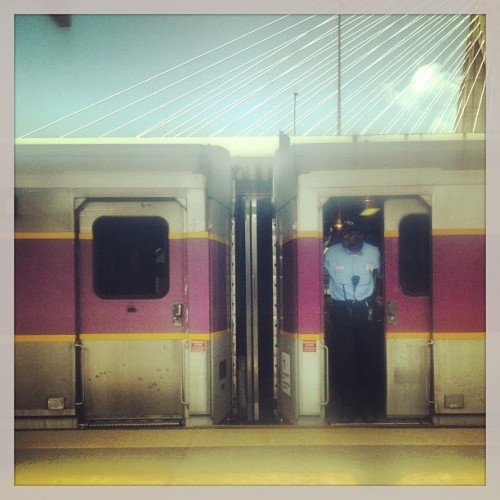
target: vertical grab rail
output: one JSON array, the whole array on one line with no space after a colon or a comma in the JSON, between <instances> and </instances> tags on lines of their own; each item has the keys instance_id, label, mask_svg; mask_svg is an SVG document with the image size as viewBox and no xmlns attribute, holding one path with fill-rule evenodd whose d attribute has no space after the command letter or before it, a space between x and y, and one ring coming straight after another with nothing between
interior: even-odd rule
<instances>
[{"instance_id":1,"label":"vertical grab rail","mask_svg":"<svg viewBox=\"0 0 500 500\"><path fill-rule=\"evenodd\" d=\"M75 342L75 348L81 350L80 359L80 377L81 397L81 401L75 402L76 407L77 406L81 406L84 404L85 400L85 385L84 362L84 352L83 345L80 340L79 340Z\"/></svg>"},{"instance_id":2,"label":"vertical grab rail","mask_svg":"<svg viewBox=\"0 0 500 500\"><path fill-rule=\"evenodd\" d=\"M434 343L433 339L430 339L426 344L426 355L425 378L425 382L426 400L428 404L434 404L435 402L431 397L430 383L429 378L429 374L432 368L432 361L431 363L432 356L432 352L431 350Z\"/></svg>"},{"instance_id":3,"label":"vertical grab rail","mask_svg":"<svg viewBox=\"0 0 500 500\"><path fill-rule=\"evenodd\" d=\"M186 365L190 366L186 361L186 359L189 354L189 340L184 338L183 345L182 360L183 360L182 364L181 377L181 404L187 407L189 404L188 400L185 400L185 369Z\"/></svg>"},{"instance_id":4,"label":"vertical grab rail","mask_svg":"<svg viewBox=\"0 0 500 500\"><path fill-rule=\"evenodd\" d=\"M326 402L320 404L323 406L325 406L329 404L330 393L329 384L329 351L328 347L325 343L323 346L325 354L325 378L326 398Z\"/></svg>"}]
</instances>

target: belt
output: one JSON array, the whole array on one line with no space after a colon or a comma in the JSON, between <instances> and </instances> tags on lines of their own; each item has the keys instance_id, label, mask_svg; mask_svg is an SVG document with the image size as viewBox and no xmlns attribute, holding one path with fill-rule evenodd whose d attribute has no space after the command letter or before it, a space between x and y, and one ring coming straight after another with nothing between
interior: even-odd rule
<instances>
[{"instance_id":1,"label":"belt","mask_svg":"<svg viewBox=\"0 0 500 500\"><path fill-rule=\"evenodd\" d=\"M364 299L356 300L347 300L333 299L334 304L345 305L364 304L368 305L369 303L373 301L374 297L373 295L370 296Z\"/></svg>"}]
</instances>

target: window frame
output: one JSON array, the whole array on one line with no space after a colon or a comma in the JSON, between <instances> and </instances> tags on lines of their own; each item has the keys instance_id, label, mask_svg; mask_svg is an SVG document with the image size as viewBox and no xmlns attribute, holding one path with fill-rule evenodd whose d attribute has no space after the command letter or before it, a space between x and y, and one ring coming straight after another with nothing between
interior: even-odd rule
<instances>
[{"instance_id":1,"label":"window frame","mask_svg":"<svg viewBox=\"0 0 500 500\"><path fill-rule=\"evenodd\" d=\"M398 231L399 235L398 242L399 285L404 294L413 297L425 297L430 296L431 290L431 269L432 265L431 254L431 225L430 214L426 213L413 213L404 216L399 223ZM419 228L418 235L408 236L411 240L407 245L405 240L407 231L406 225L416 220L421 220L425 222L426 227ZM416 255L423 255L423 251L427 255L426 260L422 259L420 265L416 268L410 270L407 263ZM424 245L417 247L415 245L416 238L424 234L426 235L426 247L424 250ZM426 276L426 280L418 280L417 276ZM425 264L428 268L423 273ZM411 255L408 254L408 249L411 249ZM408 280L413 276L413 281ZM419 252L416 248L420 248Z\"/></svg>"}]
</instances>

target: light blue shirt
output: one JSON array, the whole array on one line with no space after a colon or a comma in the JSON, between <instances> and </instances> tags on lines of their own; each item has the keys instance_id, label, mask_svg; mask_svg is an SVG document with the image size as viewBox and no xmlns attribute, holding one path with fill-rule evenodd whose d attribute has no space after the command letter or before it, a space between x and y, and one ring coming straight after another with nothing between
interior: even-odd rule
<instances>
[{"instance_id":1,"label":"light blue shirt","mask_svg":"<svg viewBox=\"0 0 500 500\"><path fill-rule=\"evenodd\" d=\"M326 250L324 256L324 268L328 272L330 285L330 294L334 300L363 300L371 296L374 291L374 279L373 272L380 269L380 250L375 246L364 242L361 251L357 253L353 253L340 244L333 245ZM359 283L354 287L352 279L353 276L359 276Z\"/></svg>"}]
</instances>

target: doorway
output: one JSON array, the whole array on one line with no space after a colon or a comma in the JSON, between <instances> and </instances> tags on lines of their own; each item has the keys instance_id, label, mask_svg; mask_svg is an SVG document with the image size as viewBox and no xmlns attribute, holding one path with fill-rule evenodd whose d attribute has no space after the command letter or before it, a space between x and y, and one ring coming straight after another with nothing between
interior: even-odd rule
<instances>
[{"instance_id":1,"label":"doorway","mask_svg":"<svg viewBox=\"0 0 500 500\"><path fill-rule=\"evenodd\" d=\"M182 234L185 230L185 208L175 199L104 199L83 199L75 214L78 234L77 264L78 274L78 354L77 358L80 402L78 406L80 423L96 425L123 422L182 421L185 417L185 404L183 400L184 360L184 343L179 337L185 330L185 318L182 313L185 300L184 278L185 274L184 249L179 239L170 238L172 234Z\"/></svg>"},{"instance_id":2,"label":"doorway","mask_svg":"<svg viewBox=\"0 0 500 500\"><path fill-rule=\"evenodd\" d=\"M384 321L383 307L376 307L374 297L353 302L331 290L329 273L324 271L324 305L325 343L328 348L328 372L329 401L326 418L331 422L372 422L385 417L386 383L386 371ZM384 238L383 215L383 200L365 197L337 197L328 200L323 209L323 229L325 252L335 245L343 250L342 238L350 222L357 220L364 232L363 245L367 243L377 248L380 253L379 267L374 285L382 293ZM340 262L334 266L348 273L346 263L346 270ZM362 311L363 318L358 321L356 310ZM367 310L368 317L363 309L358 309L358 304ZM363 259L364 254L360 255L356 260Z\"/></svg>"},{"instance_id":3,"label":"doorway","mask_svg":"<svg viewBox=\"0 0 500 500\"><path fill-rule=\"evenodd\" d=\"M339 243L343 226L347 220L359 216L364 230L364 240L379 249L381 256L378 288L383 300L381 308L374 308L373 319L368 328L372 351L370 359L375 360L371 376L375 381L372 387L374 410L368 421L426 420L432 415L433 395L432 318L431 301L432 286L431 263L432 231L430 205L425 197L416 195L375 197L337 197L329 199L324 205L323 214L325 248ZM335 302L329 289L329 280L326 274L324 280L325 340L329 353L329 404L327 408L327 418L330 422L367 420L363 415L365 401L354 394L350 404L343 404L341 396L351 367L346 368L342 358L343 346L333 323ZM366 373L365 366L361 363L353 369Z\"/></svg>"}]
</instances>

